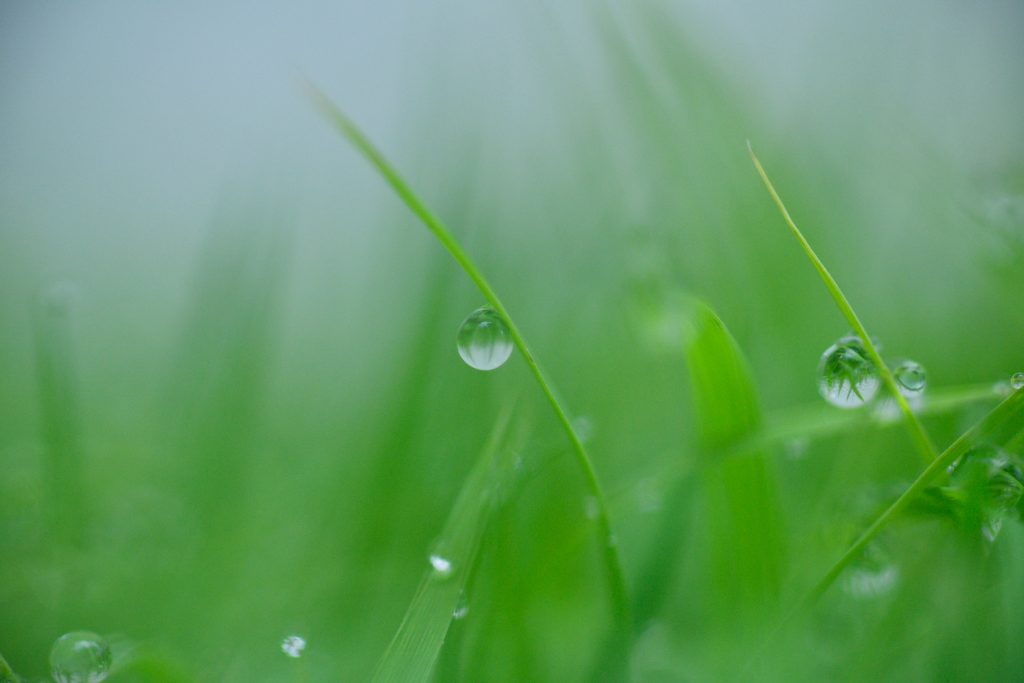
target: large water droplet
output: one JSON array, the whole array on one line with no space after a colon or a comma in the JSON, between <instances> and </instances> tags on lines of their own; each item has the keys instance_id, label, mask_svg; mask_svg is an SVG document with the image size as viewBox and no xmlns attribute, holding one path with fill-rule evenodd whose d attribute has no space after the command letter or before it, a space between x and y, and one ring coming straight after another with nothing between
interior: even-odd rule
<instances>
[{"instance_id":1,"label":"large water droplet","mask_svg":"<svg viewBox=\"0 0 1024 683\"><path fill-rule=\"evenodd\" d=\"M909 397L917 395L925 389L927 381L927 377L926 372L923 366L916 362L911 360L903 360L897 364L893 370L893 375L899 389L904 396Z\"/></svg>"},{"instance_id":2,"label":"large water droplet","mask_svg":"<svg viewBox=\"0 0 1024 683\"><path fill-rule=\"evenodd\" d=\"M842 408L857 408L869 402L877 393L879 386L879 379L877 369L867 353L861 340L855 336L847 336L840 339L823 353L818 368L818 391L830 404Z\"/></svg>"},{"instance_id":3,"label":"large water droplet","mask_svg":"<svg viewBox=\"0 0 1024 683\"><path fill-rule=\"evenodd\" d=\"M452 562L438 554L431 554L429 557L429 561L434 571L435 575L441 578L446 578L451 575L453 568Z\"/></svg>"},{"instance_id":4,"label":"large water droplet","mask_svg":"<svg viewBox=\"0 0 1024 683\"><path fill-rule=\"evenodd\" d=\"M457 334L457 349L463 360L472 368L483 371L496 369L506 362L513 350L512 338L508 327L493 308L486 306L473 311L462 323Z\"/></svg>"},{"instance_id":5,"label":"large water droplet","mask_svg":"<svg viewBox=\"0 0 1024 683\"><path fill-rule=\"evenodd\" d=\"M1018 390L1024 388L1024 372L1017 372L1012 375L1010 379L1010 387L1014 390Z\"/></svg>"},{"instance_id":6,"label":"large water droplet","mask_svg":"<svg viewBox=\"0 0 1024 683\"><path fill-rule=\"evenodd\" d=\"M56 683L98 683L107 677L112 661L112 654L109 646L103 638L95 633L84 631L74 631L66 634L57 639L50 652L51 674Z\"/></svg>"},{"instance_id":7,"label":"large water droplet","mask_svg":"<svg viewBox=\"0 0 1024 683\"><path fill-rule=\"evenodd\" d=\"M947 497L954 502L957 514L962 524L969 528L979 529L984 537L991 542L995 540L1002 526L1004 518L1024 501L1024 474L1018 459L993 446L985 445L973 448L954 464L950 472L950 485L944 489Z\"/></svg>"}]
</instances>

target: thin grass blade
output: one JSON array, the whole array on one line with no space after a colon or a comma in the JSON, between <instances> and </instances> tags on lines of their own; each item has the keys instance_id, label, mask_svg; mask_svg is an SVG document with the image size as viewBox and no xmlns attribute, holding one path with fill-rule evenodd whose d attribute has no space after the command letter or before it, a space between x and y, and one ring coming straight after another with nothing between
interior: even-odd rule
<instances>
[{"instance_id":1,"label":"thin grass blade","mask_svg":"<svg viewBox=\"0 0 1024 683\"><path fill-rule=\"evenodd\" d=\"M427 570L395 635L380 661L373 679L376 683L401 683L429 680L470 573L502 479L510 469L499 459L511 411L506 410L499 418L486 445L463 486L445 524L433 561L447 564L448 571L439 571L437 567Z\"/></svg>"},{"instance_id":2,"label":"thin grass blade","mask_svg":"<svg viewBox=\"0 0 1024 683\"><path fill-rule=\"evenodd\" d=\"M418 197L383 155L351 120L324 94L312 84L306 83L305 89L316 106L327 119L376 169L408 207L444 247L471 279L508 328L514 344L524 359L564 430L573 448L573 452L590 494L597 502L597 526L604 550L604 561L608 577L612 608L620 637L627 641L631 640L632 628L631 608L625 577L611 525L606 497L590 458L546 375L541 369L522 334L494 290L452 234Z\"/></svg>"},{"instance_id":3,"label":"thin grass blade","mask_svg":"<svg viewBox=\"0 0 1024 683\"><path fill-rule=\"evenodd\" d=\"M937 451L926 431L911 409L906 399L900 391L891 372L881 356L865 327L835 280L796 225L748 141L748 151L756 169L782 216L820 276L830 294L854 331L861 339L872 361L877 368L884 384L900 408L911 436L925 463L930 463L936 459Z\"/></svg>"}]
</instances>

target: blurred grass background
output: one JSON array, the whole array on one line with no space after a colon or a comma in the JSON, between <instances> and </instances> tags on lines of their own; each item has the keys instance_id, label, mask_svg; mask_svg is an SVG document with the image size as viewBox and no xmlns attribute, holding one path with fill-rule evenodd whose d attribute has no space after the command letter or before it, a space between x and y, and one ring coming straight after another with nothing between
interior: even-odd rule
<instances>
[{"instance_id":1,"label":"blurred grass background","mask_svg":"<svg viewBox=\"0 0 1024 683\"><path fill-rule=\"evenodd\" d=\"M632 655L636 680L720 680L750 643L731 629L729 591L706 565L716 508L700 502L702 438L681 343L657 335L664 303L683 290L705 299L724 320L747 359L766 420L818 404L814 376L819 354L847 328L771 205L745 154L750 138L803 229L890 357L912 357L927 367L932 388L994 382L1024 367L1024 42L1024 10L1018 2L924 3L626 3L297 2L293 4L84 2L71 6L13 0L0 12L0 652L25 676L44 676L49 645L63 632L85 628L109 635L120 653L138 646L202 681L290 680L299 674L277 647L285 634L300 633L310 642L303 662L311 680L368 680L410 600L457 493L509 399L516 401L513 447L529 472L493 519L470 592L470 613L441 655L440 680L567 681L591 677L607 626L608 604L581 483L562 432L518 357L493 374L472 371L454 353L455 328L482 301L472 286L363 162L320 120L295 84L300 76L316 82L360 122L462 241L498 290L574 414L585 419L634 597L660 586ZM799 635L779 646L764 679L1014 680L1024 662L1012 643L1023 625L1024 531L1011 523L989 553L967 547L940 524L895 528L881 551L900 572L895 587L869 599L835 588ZM776 449L769 456L777 480L785 559L778 604L788 605L826 569L873 512L915 474L910 441L899 429L868 428ZM974 422L984 403L925 421L940 448ZM777 608L757 604L755 621L770 621ZM697 473L671 480L659 474L674 468Z\"/></svg>"}]
</instances>

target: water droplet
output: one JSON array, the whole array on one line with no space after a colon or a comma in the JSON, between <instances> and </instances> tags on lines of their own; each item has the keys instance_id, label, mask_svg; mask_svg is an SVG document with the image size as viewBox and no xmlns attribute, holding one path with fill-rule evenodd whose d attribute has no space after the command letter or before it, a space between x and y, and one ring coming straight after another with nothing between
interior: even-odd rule
<instances>
[{"instance_id":1,"label":"water droplet","mask_svg":"<svg viewBox=\"0 0 1024 683\"><path fill-rule=\"evenodd\" d=\"M292 635L285 637L281 644L281 650L288 656L292 658L299 658L306 647L306 640L302 637L298 635Z\"/></svg>"},{"instance_id":2,"label":"water droplet","mask_svg":"<svg viewBox=\"0 0 1024 683\"><path fill-rule=\"evenodd\" d=\"M589 442L593 435L594 430L592 420L586 416L580 416L574 419L573 419L571 424L574 431L581 442L585 444Z\"/></svg>"},{"instance_id":3,"label":"water droplet","mask_svg":"<svg viewBox=\"0 0 1024 683\"><path fill-rule=\"evenodd\" d=\"M597 518L600 511L598 501L594 496L586 496L584 502L584 510L586 518L592 520Z\"/></svg>"},{"instance_id":4,"label":"water droplet","mask_svg":"<svg viewBox=\"0 0 1024 683\"><path fill-rule=\"evenodd\" d=\"M947 499L951 501L961 523L968 528L980 530L983 536L992 543L1001 529L1005 516L1021 503L1024 496L1024 474L1018 459L991 445L983 445L970 449L950 470L950 486L944 488Z\"/></svg>"},{"instance_id":5,"label":"water droplet","mask_svg":"<svg viewBox=\"0 0 1024 683\"><path fill-rule=\"evenodd\" d=\"M788 439L784 445L784 450L786 457L792 460L798 460L803 458L806 454L810 444L810 441L807 437L801 436Z\"/></svg>"},{"instance_id":6,"label":"water droplet","mask_svg":"<svg viewBox=\"0 0 1024 683\"><path fill-rule=\"evenodd\" d=\"M641 512L646 513L653 513L662 509L663 505L662 495L657 482L654 478L646 478L639 482L636 493L637 504Z\"/></svg>"},{"instance_id":7,"label":"water droplet","mask_svg":"<svg viewBox=\"0 0 1024 683\"><path fill-rule=\"evenodd\" d=\"M464 593L461 594L452 614L452 618L455 620L462 620L468 615L469 611L468 602Z\"/></svg>"},{"instance_id":8,"label":"water droplet","mask_svg":"<svg viewBox=\"0 0 1024 683\"><path fill-rule=\"evenodd\" d=\"M1013 390L1019 390L1024 388L1024 372L1016 372L1011 376L1010 381L1010 385Z\"/></svg>"},{"instance_id":9,"label":"water droplet","mask_svg":"<svg viewBox=\"0 0 1024 683\"><path fill-rule=\"evenodd\" d=\"M911 360L903 360L897 364L893 371L893 375L900 391L904 396L913 396L918 394L924 390L926 386L927 380L926 372L923 366Z\"/></svg>"},{"instance_id":10,"label":"water droplet","mask_svg":"<svg viewBox=\"0 0 1024 683\"><path fill-rule=\"evenodd\" d=\"M861 340L855 336L847 336L840 339L823 353L818 368L818 391L830 404L842 408L857 408L871 401L877 392L880 384L877 370L867 353Z\"/></svg>"},{"instance_id":11,"label":"water droplet","mask_svg":"<svg viewBox=\"0 0 1024 683\"><path fill-rule=\"evenodd\" d=\"M878 598L892 590L898 581L900 574L898 566L890 560L888 556L876 542L867 546L859 558L854 561L843 577L842 585L844 592L856 599L862 600Z\"/></svg>"},{"instance_id":12,"label":"water droplet","mask_svg":"<svg viewBox=\"0 0 1024 683\"><path fill-rule=\"evenodd\" d=\"M429 557L429 561L436 575L441 578L446 578L451 575L453 568L452 562L449 560L437 554L431 554Z\"/></svg>"},{"instance_id":13,"label":"water droplet","mask_svg":"<svg viewBox=\"0 0 1024 683\"><path fill-rule=\"evenodd\" d=\"M105 639L95 633L84 631L76 631L65 634L56 640L50 652L51 674L56 683L98 683L107 678L112 661L111 650Z\"/></svg>"},{"instance_id":14,"label":"water droplet","mask_svg":"<svg viewBox=\"0 0 1024 683\"><path fill-rule=\"evenodd\" d=\"M457 349L463 360L472 368L483 371L493 370L504 364L512 353L513 347L511 334L504 322L493 308L486 306L477 309L466 318L461 325L457 334Z\"/></svg>"}]
</instances>

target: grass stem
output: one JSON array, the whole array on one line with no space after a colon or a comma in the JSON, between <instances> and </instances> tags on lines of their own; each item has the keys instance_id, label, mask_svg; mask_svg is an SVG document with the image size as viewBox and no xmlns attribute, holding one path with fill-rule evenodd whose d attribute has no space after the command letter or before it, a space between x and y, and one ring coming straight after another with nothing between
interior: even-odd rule
<instances>
[{"instance_id":1,"label":"grass stem","mask_svg":"<svg viewBox=\"0 0 1024 683\"><path fill-rule=\"evenodd\" d=\"M747 145L750 156L757 171L785 221L819 274L836 304L855 332L861 339L872 361L878 369L883 382L903 413L908 430L925 463L932 463L937 457L937 451L923 426L914 414L906 399L900 391L890 370L882 358L866 329L837 283L813 249L792 218L748 141Z\"/></svg>"},{"instance_id":2,"label":"grass stem","mask_svg":"<svg viewBox=\"0 0 1024 683\"><path fill-rule=\"evenodd\" d=\"M566 412L556 397L551 384L538 364L528 344L498 296L486 279L452 234L417 196L383 155L363 133L328 97L312 84L306 83L306 89L314 103L336 129L373 165L412 212L427 228L455 260L508 327L513 341L551 406L568 437L589 493L597 502L597 524L612 593L612 604L617 623L632 632L632 618L625 578L610 521L607 500L592 463Z\"/></svg>"}]
</instances>

